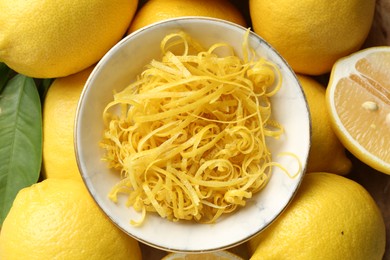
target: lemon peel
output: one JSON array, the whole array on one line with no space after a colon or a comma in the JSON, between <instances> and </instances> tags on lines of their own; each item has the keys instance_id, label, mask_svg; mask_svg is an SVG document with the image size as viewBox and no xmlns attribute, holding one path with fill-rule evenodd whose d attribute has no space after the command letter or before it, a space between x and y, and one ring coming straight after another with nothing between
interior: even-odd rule
<instances>
[{"instance_id":1,"label":"lemon peel","mask_svg":"<svg viewBox=\"0 0 390 260\"><path fill-rule=\"evenodd\" d=\"M114 100L106 106L103 116L106 127L104 138L101 144L106 153L104 159L110 167L120 170L123 179L113 188L109 196L113 201L117 201L117 196L122 193L128 196L127 205L139 211L156 212L162 217L173 221L184 220L193 220L204 223L214 223L222 214L234 211L239 206L244 206L246 200L265 186L275 165L266 144L266 137L278 138L284 131L282 126L272 119L270 99L280 88L282 79L278 68L273 63L255 55L247 44L248 30L243 40L244 60L236 56L231 46L224 43L217 43L205 50L184 32L170 34L165 37L161 44L163 56L161 61L153 60L141 74L137 80L122 91L114 95ZM131 222L138 225L144 220ZM227 56L220 56L220 51Z\"/></svg>"}]
</instances>

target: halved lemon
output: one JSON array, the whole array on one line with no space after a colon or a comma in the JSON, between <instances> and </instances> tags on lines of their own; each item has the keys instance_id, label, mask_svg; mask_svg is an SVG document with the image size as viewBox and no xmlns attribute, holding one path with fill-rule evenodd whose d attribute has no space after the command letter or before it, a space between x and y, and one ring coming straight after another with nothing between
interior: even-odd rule
<instances>
[{"instance_id":1,"label":"halved lemon","mask_svg":"<svg viewBox=\"0 0 390 260\"><path fill-rule=\"evenodd\" d=\"M242 260L244 259L228 251L215 251L217 252L203 253L198 254L178 253L171 253L161 259L163 260Z\"/></svg>"},{"instance_id":2,"label":"halved lemon","mask_svg":"<svg viewBox=\"0 0 390 260\"><path fill-rule=\"evenodd\" d=\"M334 65L331 73L326 95L327 107L329 111L332 126L336 134L345 147L356 157L366 164L383 173L390 174L390 46L382 46L364 49L339 60Z\"/></svg>"}]
</instances>

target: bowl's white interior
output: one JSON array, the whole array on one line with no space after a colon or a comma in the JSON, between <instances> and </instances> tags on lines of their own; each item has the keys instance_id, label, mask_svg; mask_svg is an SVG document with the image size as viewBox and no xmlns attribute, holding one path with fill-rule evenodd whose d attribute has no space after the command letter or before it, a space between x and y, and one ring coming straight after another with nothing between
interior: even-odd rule
<instances>
[{"instance_id":1,"label":"bowl's white interior","mask_svg":"<svg viewBox=\"0 0 390 260\"><path fill-rule=\"evenodd\" d=\"M272 100L274 116L285 128L286 132L280 140L268 140L274 159L292 172L298 169L297 161L289 156L276 156L280 152L291 152L298 156L303 166L302 172L294 179L276 167L270 181L264 189L247 202L247 206L232 214L223 217L215 224L203 224L183 222L175 223L149 213L143 226L135 227L130 224L130 219L138 219L141 214L124 205L125 198L121 198L117 205L108 199L107 195L119 178L118 174L112 173L101 160L103 152L99 145L103 132L102 112L107 103L113 99L113 90L120 90L127 86L151 59L160 57L160 43L163 37L172 32L184 30L206 47L217 42L225 41L234 46L240 56L245 28L226 22L214 19L188 17L170 20L155 24L140 30L125 38L107 53L97 65L91 75L82 94L76 116L75 137L75 147L80 171L87 187L98 204L117 226L135 238L154 247L171 251L210 251L231 247L247 240L268 226L285 208L295 193L301 181L308 154L310 143L310 120L306 102L302 91L292 71L271 47L255 34L250 34L250 44L258 54L278 64L283 76L283 87Z\"/></svg>"}]
</instances>

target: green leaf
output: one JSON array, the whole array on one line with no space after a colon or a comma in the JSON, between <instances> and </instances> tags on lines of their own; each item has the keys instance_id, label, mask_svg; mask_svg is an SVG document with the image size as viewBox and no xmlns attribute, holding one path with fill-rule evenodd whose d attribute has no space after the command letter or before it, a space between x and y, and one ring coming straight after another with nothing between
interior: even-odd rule
<instances>
[{"instance_id":1,"label":"green leaf","mask_svg":"<svg viewBox=\"0 0 390 260\"><path fill-rule=\"evenodd\" d=\"M19 190L30 185L37 182L40 172L42 157L42 122L40 98L33 79L19 74L8 81L0 96L0 198L0 225L2 224L12 205L14 199Z\"/></svg>"}]
</instances>

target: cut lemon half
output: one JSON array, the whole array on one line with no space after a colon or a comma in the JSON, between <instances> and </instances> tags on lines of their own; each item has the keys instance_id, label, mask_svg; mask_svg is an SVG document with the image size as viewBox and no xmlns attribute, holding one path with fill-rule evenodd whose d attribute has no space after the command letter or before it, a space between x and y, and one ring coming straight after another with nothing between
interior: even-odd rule
<instances>
[{"instance_id":1,"label":"cut lemon half","mask_svg":"<svg viewBox=\"0 0 390 260\"><path fill-rule=\"evenodd\" d=\"M326 96L327 107L329 111L332 126L336 134L345 147L356 157L363 162L373 168L386 174L390 174L390 46L385 46L381 47L373 47L362 50L339 60L334 64L327 89Z\"/></svg>"},{"instance_id":2,"label":"cut lemon half","mask_svg":"<svg viewBox=\"0 0 390 260\"><path fill-rule=\"evenodd\" d=\"M214 252L197 254L179 253L171 253L161 259L163 260L242 260L244 259L230 252L226 251L218 251Z\"/></svg>"}]
</instances>

